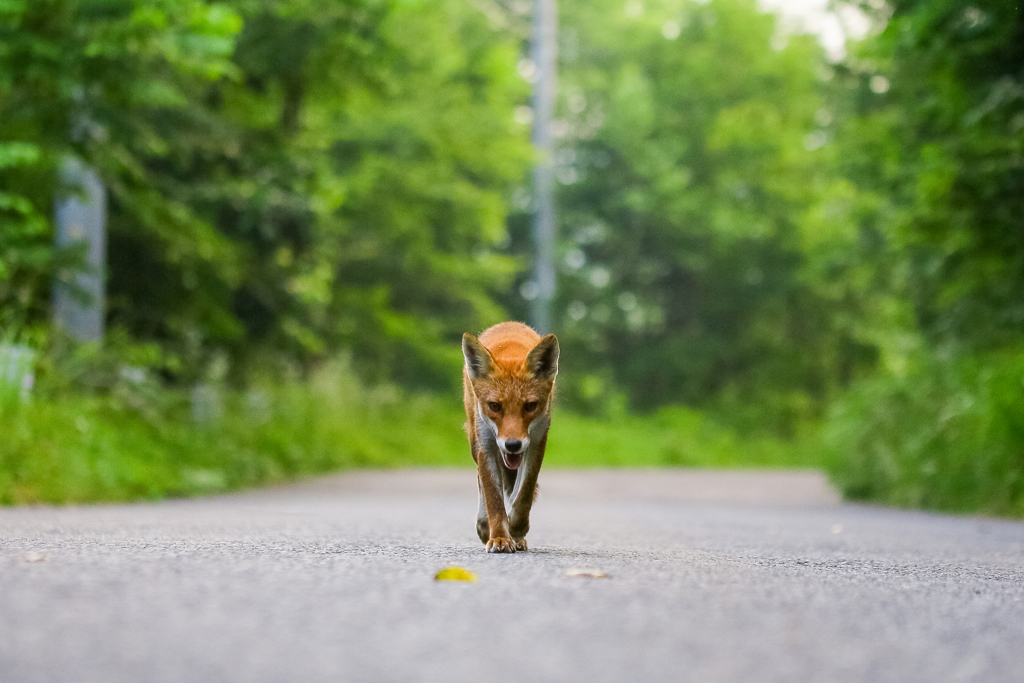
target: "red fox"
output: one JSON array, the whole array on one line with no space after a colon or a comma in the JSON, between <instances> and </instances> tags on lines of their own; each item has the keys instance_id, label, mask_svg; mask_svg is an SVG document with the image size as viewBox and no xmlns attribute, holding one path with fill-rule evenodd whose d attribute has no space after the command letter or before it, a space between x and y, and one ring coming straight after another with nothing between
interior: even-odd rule
<instances>
[{"instance_id":1,"label":"red fox","mask_svg":"<svg viewBox=\"0 0 1024 683\"><path fill-rule=\"evenodd\" d=\"M478 535L491 553L508 553L527 550L526 535L529 529L529 515L535 496L538 474L544 457L558 365L559 347L555 335L541 336L527 325L516 322L505 322L487 329L477 338L469 334L463 335L464 371L464 402L467 419L466 429L478 473L479 507L476 526Z\"/></svg>"}]
</instances>

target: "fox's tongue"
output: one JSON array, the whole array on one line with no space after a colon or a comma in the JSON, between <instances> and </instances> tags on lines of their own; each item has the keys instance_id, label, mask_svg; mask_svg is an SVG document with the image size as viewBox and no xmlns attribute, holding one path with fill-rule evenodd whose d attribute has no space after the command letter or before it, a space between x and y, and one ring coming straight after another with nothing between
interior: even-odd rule
<instances>
[{"instance_id":1,"label":"fox's tongue","mask_svg":"<svg viewBox=\"0 0 1024 683\"><path fill-rule=\"evenodd\" d=\"M508 468L514 470L518 469L522 460L522 453L518 453L514 454L510 453L503 453L505 463Z\"/></svg>"}]
</instances>

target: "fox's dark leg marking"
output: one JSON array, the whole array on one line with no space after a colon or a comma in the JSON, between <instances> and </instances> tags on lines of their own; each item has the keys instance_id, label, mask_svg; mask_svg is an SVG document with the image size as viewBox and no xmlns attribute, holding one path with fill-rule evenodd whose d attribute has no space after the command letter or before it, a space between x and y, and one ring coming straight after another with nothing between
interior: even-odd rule
<instances>
[{"instance_id":1,"label":"fox's dark leg marking","mask_svg":"<svg viewBox=\"0 0 1024 683\"><path fill-rule=\"evenodd\" d=\"M503 492L506 498L510 497L513 491L517 472L504 466L503 462L500 462L501 466L500 468Z\"/></svg>"}]
</instances>

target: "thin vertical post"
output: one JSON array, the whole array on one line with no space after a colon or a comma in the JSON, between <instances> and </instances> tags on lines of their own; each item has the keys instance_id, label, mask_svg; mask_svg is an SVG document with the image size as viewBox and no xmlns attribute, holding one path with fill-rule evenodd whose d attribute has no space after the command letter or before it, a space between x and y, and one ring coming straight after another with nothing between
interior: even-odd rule
<instances>
[{"instance_id":1,"label":"thin vertical post","mask_svg":"<svg viewBox=\"0 0 1024 683\"><path fill-rule=\"evenodd\" d=\"M84 269L76 272L64 272L59 274L53 289L53 311L56 325L73 338L82 342L100 341L104 333L106 232L106 200L104 187L97 173L76 159L67 159L61 170L62 193L55 201L56 246L61 249L78 246L84 250L85 260Z\"/></svg>"},{"instance_id":2,"label":"thin vertical post","mask_svg":"<svg viewBox=\"0 0 1024 683\"><path fill-rule=\"evenodd\" d=\"M533 176L535 207L533 226L536 254L534 276L537 287L537 295L531 303L531 322L534 328L543 334L550 332L552 325L551 309L555 291L555 275L554 258L556 234L555 211L553 195L554 169L553 149L550 128L555 105L557 54L557 0L536 0L533 23L531 54L538 76L534 85L532 142L538 153L538 160Z\"/></svg>"}]
</instances>

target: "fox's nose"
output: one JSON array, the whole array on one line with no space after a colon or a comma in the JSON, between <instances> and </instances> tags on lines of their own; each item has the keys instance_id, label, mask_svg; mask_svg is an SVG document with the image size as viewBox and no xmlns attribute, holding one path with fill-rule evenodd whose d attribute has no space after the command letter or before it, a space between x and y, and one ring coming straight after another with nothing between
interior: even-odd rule
<instances>
[{"instance_id":1,"label":"fox's nose","mask_svg":"<svg viewBox=\"0 0 1024 683\"><path fill-rule=\"evenodd\" d=\"M507 439L505 442L505 447L508 452L513 453L517 453L520 449L522 445L521 441L517 439Z\"/></svg>"}]
</instances>

